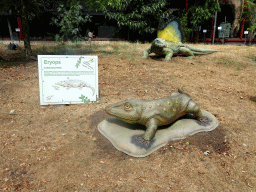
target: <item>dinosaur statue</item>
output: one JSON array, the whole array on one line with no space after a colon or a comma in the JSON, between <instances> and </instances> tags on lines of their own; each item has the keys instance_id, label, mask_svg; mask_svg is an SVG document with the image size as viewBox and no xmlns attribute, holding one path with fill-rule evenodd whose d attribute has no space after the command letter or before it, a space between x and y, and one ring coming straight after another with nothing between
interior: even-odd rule
<instances>
[{"instance_id":1,"label":"dinosaur statue","mask_svg":"<svg viewBox=\"0 0 256 192\"><path fill-rule=\"evenodd\" d=\"M217 50L209 49L197 48L192 46L186 45L180 42L171 42L161 38L156 38L152 43L152 45L144 50L144 52L142 58L145 59L147 58L150 53L154 53L160 55L165 55L165 60L167 61L171 60L172 56L175 54L180 54L188 56L189 58L193 58L195 54L209 54L215 52L217 52Z\"/></svg>"},{"instance_id":2,"label":"dinosaur statue","mask_svg":"<svg viewBox=\"0 0 256 192\"><path fill-rule=\"evenodd\" d=\"M139 123L137 124L145 125L147 128L143 136L139 138L140 142L147 146L154 137L157 130L158 126L166 125L172 123L180 117L186 114L193 114L198 121L202 123L209 123L208 117L204 117L199 107L194 103L189 95L182 91L183 90L178 89L178 93L173 93L168 97L146 101L138 99L131 98L119 103L113 104L108 105L105 109L106 113L115 117L125 122L132 124Z\"/></svg>"}]
</instances>

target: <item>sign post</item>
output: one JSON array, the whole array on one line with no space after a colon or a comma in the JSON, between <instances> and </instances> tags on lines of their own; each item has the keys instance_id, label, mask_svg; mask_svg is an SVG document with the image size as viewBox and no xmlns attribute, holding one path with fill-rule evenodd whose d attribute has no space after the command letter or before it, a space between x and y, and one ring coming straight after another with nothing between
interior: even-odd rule
<instances>
[{"instance_id":1,"label":"sign post","mask_svg":"<svg viewBox=\"0 0 256 192\"><path fill-rule=\"evenodd\" d=\"M246 45L246 40L248 33L248 31L244 31L245 36L245 40L244 45Z\"/></svg>"},{"instance_id":2,"label":"sign post","mask_svg":"<svg viewBox=\"0 0 256 192\"><path fill-rule=\"evenodd\" d=\"M205 29L203 30L204 36L204 45L205 43L205 35L207 32L207 30Z\"/></svg>"},{"instance_id":3,"label":"sign post","mask_svg":"<svg viewBox=\"0 0 256 192\"><path fill-rule=\"evenodd\" d=\"M218 29L219 33L218 38L218 42L222 31L222 26L219 26Z\"/></svg>"},{"instance_id":4,"label":"sign post","mask_svg":"<svg viewBox=\"0 0 256 192\"><path fill-rule=\"evenodd\" d=\"M40 105L65 104L76 104L92 102L98 102L98 56L86 55L88 56L82 55L38 55L39 84L40 90Z\"/></svg>"},{"instance_id":5,"label":"sign post","mask_svg":"<svg viewBox=\"0 0 256 192\"><path fill-rule=\"evenodd\" d=\"M17 32L20 32L20 28L15 28L16 33ZM19 37L19 43L20 41L20 35Z\"/></svg>"}]
</instances>

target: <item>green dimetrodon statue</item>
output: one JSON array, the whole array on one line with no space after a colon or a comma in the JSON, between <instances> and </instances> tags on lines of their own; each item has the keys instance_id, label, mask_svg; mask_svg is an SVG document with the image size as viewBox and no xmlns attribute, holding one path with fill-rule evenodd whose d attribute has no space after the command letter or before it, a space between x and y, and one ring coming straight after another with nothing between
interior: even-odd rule
<instances>
[{"instance_id":1,"label":"green dimetrodon statue","mask_svg":"<svg viewBox=\"0 0 256 192\"><path fill-rule=\"evenodd\" d=\"M215 52L217 52L217 50L209 49L197 48L192 46L186 45L180 42L175 42L167 41L161 38L156 38L152 43L152 45L144 50L144 52L142 58L145 59L147 58L150 53L154 53L159 55L163 55L165 56L165 60L167 61L171 60L172 56L176 54L179 54L187 56L190 58L192 58L197 54L209 54Z\"/></svg>"}]
</instances>

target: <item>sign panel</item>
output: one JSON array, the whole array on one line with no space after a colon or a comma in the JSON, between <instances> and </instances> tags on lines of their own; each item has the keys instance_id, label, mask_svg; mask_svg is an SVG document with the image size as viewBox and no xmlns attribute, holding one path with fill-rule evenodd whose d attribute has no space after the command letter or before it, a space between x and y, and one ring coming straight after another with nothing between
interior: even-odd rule
<instances>
[{"instance_id":1,"label":"sign panel","mask_svg":"<svg viewBox=\"0 0 256 192\"><path fill-rule=\"evenodd\" d=\"M86 55L88 56L82 55L38 55L39 84L40 90L40 105L63 104L75 104L93 102L98 102L98 56Z\"/></svg>"},{"instance_id":2,"label":"sign panel","mask_svg":"<svg viewBox=\"0 0 256 192\"><path fill-rule=\"evenodd\" d=\"M231 24L229 23L221 23L220 26L221 28L218 34L218 37L221 38L229 38L230 31L231 27Z\"/></svg>"}]
</instances>

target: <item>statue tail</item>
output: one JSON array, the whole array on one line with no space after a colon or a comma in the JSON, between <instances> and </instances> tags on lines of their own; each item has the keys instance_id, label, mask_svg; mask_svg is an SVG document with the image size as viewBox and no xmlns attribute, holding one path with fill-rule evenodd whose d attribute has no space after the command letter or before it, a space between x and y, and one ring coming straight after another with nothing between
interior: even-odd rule
<instances>
[{"instance_id":1,"label":"statue tail","mask_svg":"<svg viewBox=\"0 0 256 192\"><path fill-rule=\"evenodd\" d=\"M191 96L182 90L180 89L178 89L178 92L182 94L184 94L191 98Z\"/></svg>"},{"instance_id":2,"label":"statue tail","mask_svg":"<svg viewBox=\"0 0 256 192\"><path fill-rule=\"evenodd\" d=\"M197 48L192 46L186 45L186 47L190 49L193 53L194 54L208 54L216 52L218 52L218 50L211 49Z\"/></svg>"}]
</instances>

